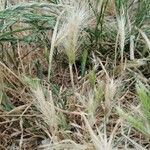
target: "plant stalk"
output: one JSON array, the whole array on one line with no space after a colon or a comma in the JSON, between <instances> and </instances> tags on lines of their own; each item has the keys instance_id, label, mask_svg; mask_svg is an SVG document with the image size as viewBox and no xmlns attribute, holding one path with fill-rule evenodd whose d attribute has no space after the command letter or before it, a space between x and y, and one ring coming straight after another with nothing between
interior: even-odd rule
<instances>
[{"instance_id":1,"label":"plant stalk","mask_svg":"<svg viewBox=\"0 0 150 150\"><path fill-rule=\"evenodd\" d=\"M71 84L74 92L75 88L74 81L73 72L72 65L73 64L69 63L69 68L70 72Z\"/></svg>"}]
</instances>

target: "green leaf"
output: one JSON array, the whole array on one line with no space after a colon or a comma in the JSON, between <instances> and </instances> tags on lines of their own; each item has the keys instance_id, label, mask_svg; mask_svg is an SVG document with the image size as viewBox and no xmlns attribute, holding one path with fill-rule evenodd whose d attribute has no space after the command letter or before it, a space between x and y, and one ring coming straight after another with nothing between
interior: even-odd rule
<instances>
[{"instance_id":1,"label":"green leaf","mask_svg":"<svg viewBox=\"0 0 150 150\"><path fill-rule=\"evenodd\" d=\"M145 125L142 119L143 118L140 118L133 116L128 113L124 112L121 108L117 108L117 111L119 114L121 116L125 119L135 128L144 134L150 136L150 134Z\"/></svg>"},{"instance_id":2,"label":"green leaf","mask_svg":"<svg viewBox=\"0 0 150 150\"><path fill-rule=\"evenodd\" d=\"M6 94L1 92L1 94L0 94L2 99L1 100L0 106L2 110L6 111L10 111L15 108L14 106L7 95Z\"/></svg>"},{"instance_id":3,"label":"green leaf","mask_svg":"<svg viewBox=\"0 0 150 150\"><path fill-rule=\"evenodd\" d=\"M141 82L138 82L136 86L137 91L139 99L141 103L141 108L143 112L144 115L149 122L150 125L150 90L145 87Z\"/></svg>"},{"instance_id":4,"label":"green leaf","mask_svg":"<svg viewBox=\"0 0 150 150\"><path fill-rule=\"evenodd\" d=\"M88 50L86 49L85 48L82 55L81 66L81 76L84 76L85 72L86 64L88 56Z\"/></svg>"}]
</instances>

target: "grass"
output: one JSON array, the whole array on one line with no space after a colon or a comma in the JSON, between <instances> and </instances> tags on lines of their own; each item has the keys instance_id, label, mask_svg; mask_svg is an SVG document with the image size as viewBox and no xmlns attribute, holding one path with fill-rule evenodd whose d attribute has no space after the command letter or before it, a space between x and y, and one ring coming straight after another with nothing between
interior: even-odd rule
<instances>
[{"instance_id":1,"label":"grass","mask_svg":"<svg viewBox=\"0 0 150 150\"><path fill-rule=\"evenodd\" d=\"M71 150L95 150L138 149L142 150L150 149L150 62L150 30L149 26L150 14L150 2L146 0L87 0L41 0L29 2L28 0L9 1L5 0L0 2L0 127L0 149L29 149L60 150L64 149Z\"/></svg>"}]
</instances>

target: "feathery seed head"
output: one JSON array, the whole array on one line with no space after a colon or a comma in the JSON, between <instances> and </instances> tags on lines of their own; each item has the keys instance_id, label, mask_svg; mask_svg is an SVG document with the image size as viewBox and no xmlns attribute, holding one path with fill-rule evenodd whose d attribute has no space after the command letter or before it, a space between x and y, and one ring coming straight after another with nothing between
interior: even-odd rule
<instances>
[{"instance_id":1,"label":"feathery seed head","mask_svg":"<svg viewBox=\"0 0 150 150\"><path fill-rule=\"evenodd\" d=\"M118 15L117 21L118 25L118 29L120 38L120 42L121 56L122 61L123 61L123 57L125 42L125 16L123 15L119 16Z\"/></svg>"},{"instance_id":2,"label":"feathery seed head","mask_svg":"<svg viewBox=\"0 0 150 150\"><path fill-rule=\"evenodd\" d=\"M89 25L92 14L89 7L88 3L85 1L80 2L76 1L71 1L70 3L66 2L64 3L66 6L63 14L60 20L61 25L57 35L57 44L59 44L63 45L65 52L68 57L69 61L70 64L74 63L75 59L76 52L81 44L82 42L83 36L82 31Z\"/></svg>"}]
</instances>

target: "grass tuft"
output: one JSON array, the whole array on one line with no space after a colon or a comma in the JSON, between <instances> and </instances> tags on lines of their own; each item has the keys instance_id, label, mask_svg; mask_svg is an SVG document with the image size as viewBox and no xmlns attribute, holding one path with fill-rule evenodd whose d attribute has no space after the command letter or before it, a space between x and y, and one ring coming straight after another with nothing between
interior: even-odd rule
<instances>
[{"instance_id":1,"label":"grass tuft","mask_svg":"<svg viewBox=\"0 0 150 150\"><path fill-rule=\"evenodd\" d=\"M150 149L150 62L150 0L43 0L0 0L0 128L0 149L27 149L80 150L95 150L146 149Z\"/></svg>"}]
</instances>

